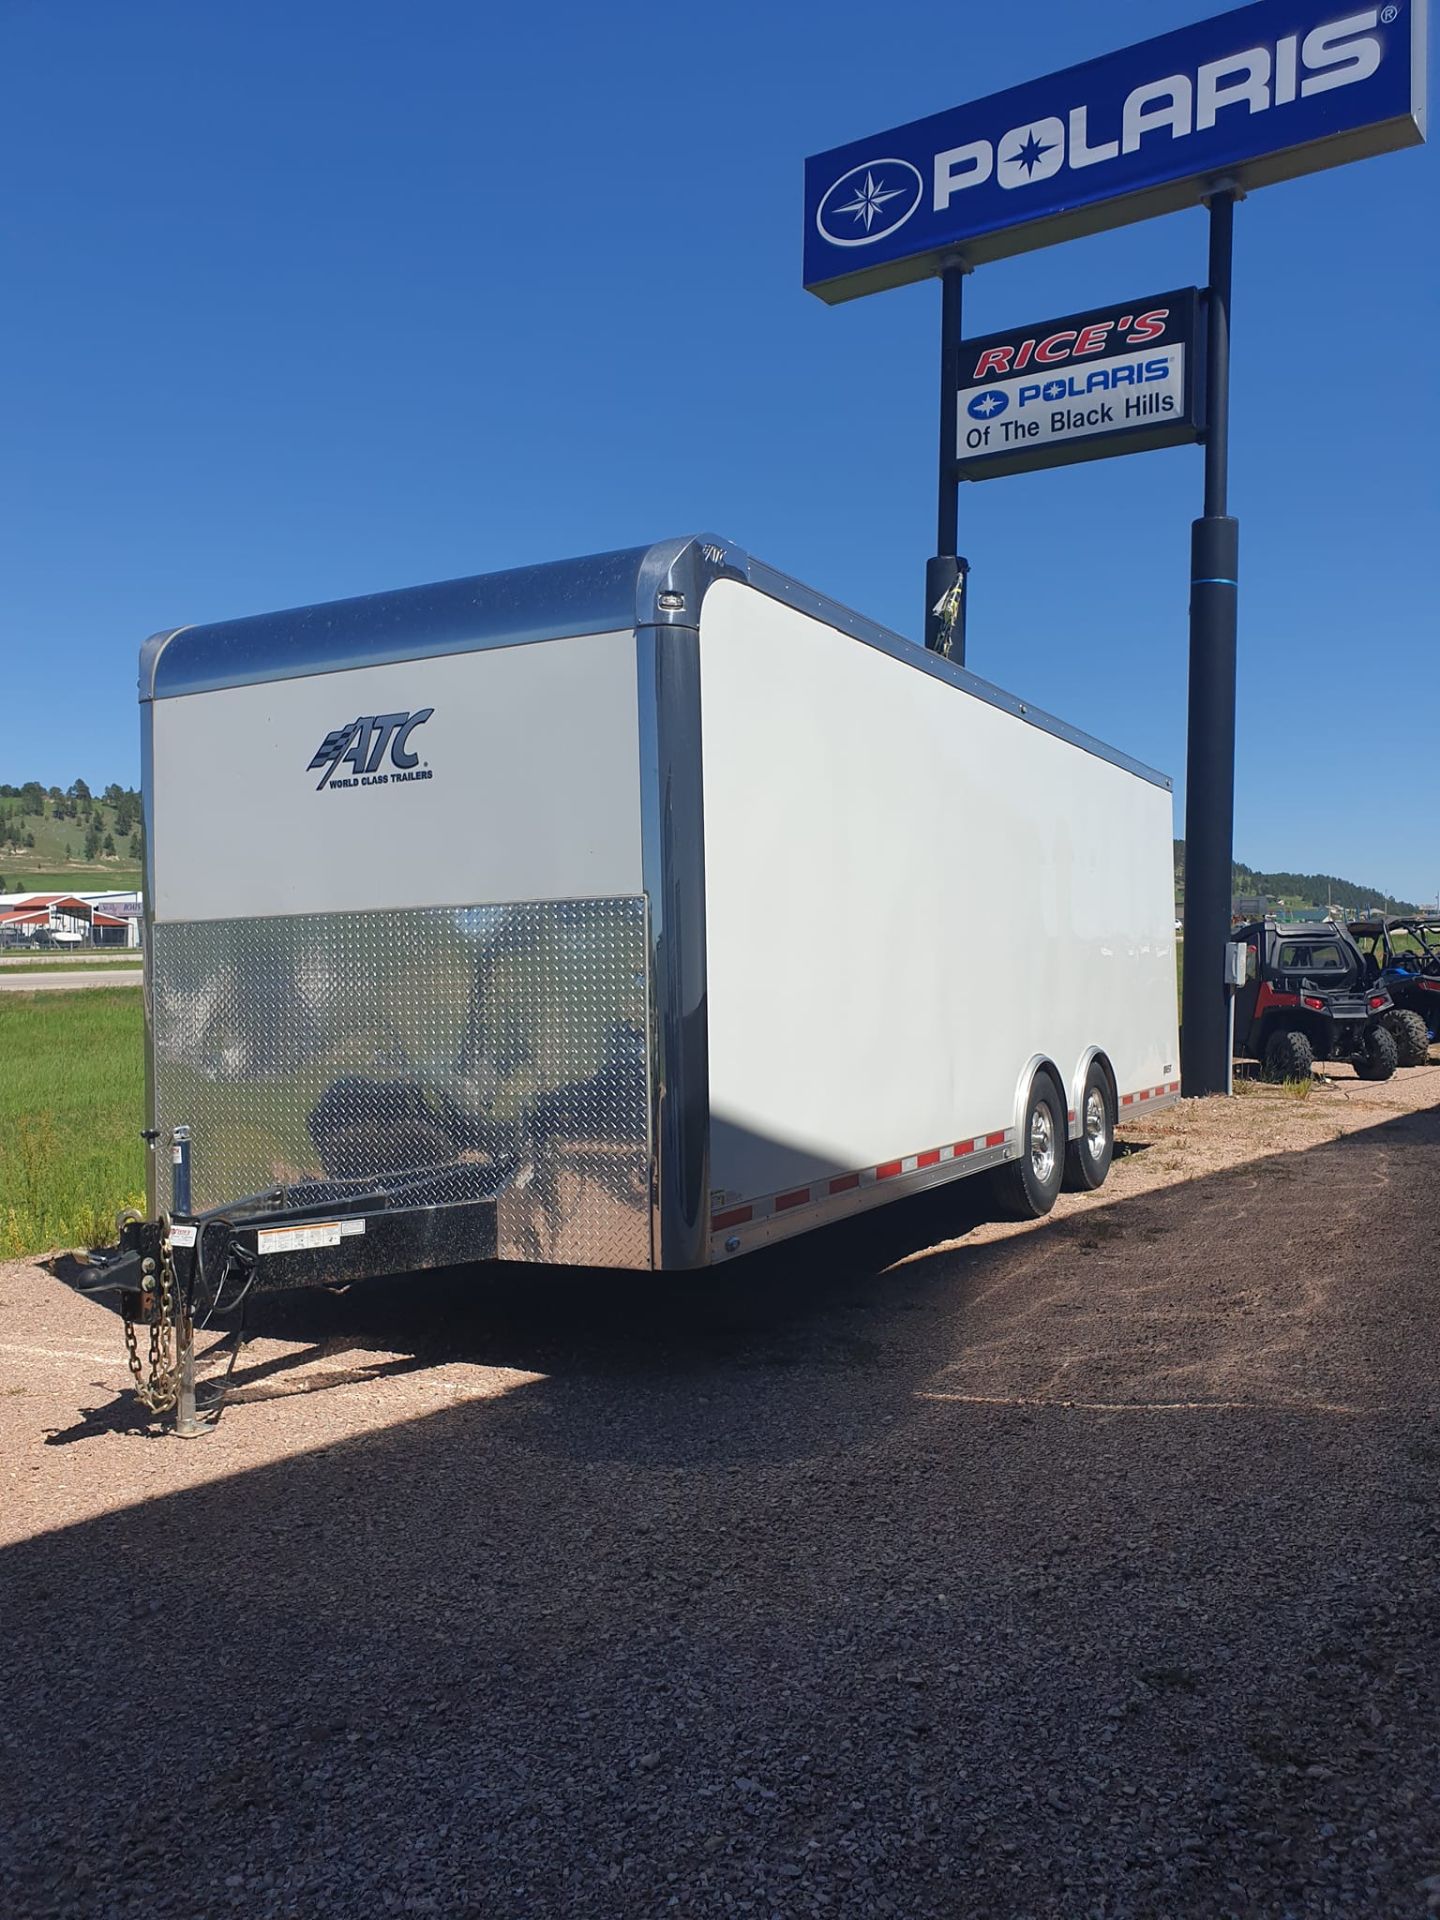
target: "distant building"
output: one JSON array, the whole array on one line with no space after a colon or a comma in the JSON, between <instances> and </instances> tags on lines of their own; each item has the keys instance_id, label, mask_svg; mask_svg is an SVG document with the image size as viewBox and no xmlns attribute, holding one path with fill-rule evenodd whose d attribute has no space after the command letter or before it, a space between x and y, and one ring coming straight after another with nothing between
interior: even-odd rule
<instances>
[{"instance_id":1,"label":"distant building","mask_svg":"<svg viewBox=\"0 0 1440 1920\"><path fill-rule=\"evenodd\" d=\"M11 947L140 946L141 908L139 894L88 896L55 893L25 894L0 894L0 945Z\"/></svg>"}]
</instances>

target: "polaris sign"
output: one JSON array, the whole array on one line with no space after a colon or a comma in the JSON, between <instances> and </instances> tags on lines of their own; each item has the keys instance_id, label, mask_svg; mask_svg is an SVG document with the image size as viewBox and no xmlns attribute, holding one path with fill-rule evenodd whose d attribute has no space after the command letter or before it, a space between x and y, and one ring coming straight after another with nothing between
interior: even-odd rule
<instances>
[{"instance_id":1,"label":"polaris sign","mask_svg":"<svg viewBox=\"0 0 1440 1920\"><path fill-rule=\"evenodd\" d=\"M1198 293L1189 288L962 342L958 398L957 466L961 479L980 479L1199 439L1195 375Z\"/></svg>"},{"instance_id":2,"label":"polaris sign","mask_svg":"<svg viewBox=\"0 0 1440 1920\"><path fill-rule=\"evenodd\" d=\"M1310 0L1261 1L1010 90L812 158L806 162L804 276L806 287L831 303L928 276L957 253L971 266L1192 205L1222 177L1244 190L1424 140L1425 0L1347 9Z\"/></svg>"}]
</instances>

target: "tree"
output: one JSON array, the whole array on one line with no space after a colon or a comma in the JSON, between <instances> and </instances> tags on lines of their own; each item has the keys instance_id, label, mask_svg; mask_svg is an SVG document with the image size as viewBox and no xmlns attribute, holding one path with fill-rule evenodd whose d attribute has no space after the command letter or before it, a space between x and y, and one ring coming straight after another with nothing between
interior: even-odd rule
<instances>
[{"instance_id":1,"label":"tree","mask_svg":"<svg viewBox=\"0 0 1440 1920\"><path fill-rule=\"evenodd\" d=\"M92 824L88 830L85 842L85 857L87 861L93 861L99 852L101 841L101 837L97 828Z\"/></svg>"},{"instance_id":2,"label":"tree","mask_svg":"<svg viewBox=\"0 0 1440 1920\"><path fill-rule=\"evenodd\" d=\"M65 859L68 861L72 858L72 848L71 843L67 841L64 848Z\"/></svg>"},{"instance_id":3,"label":"tree","mask_svg":"<svg viewBox=\"0 0 1440 1920\"><path fill-rule=\"evenodd\" d=\"M90 789L84 780L78 779L72 782L68 790L69 797L73 800L89 801L91 797Z\"/></svg>"},{"instance_id":4,"label":"tree","mask_svg":"<svg viewBox=\"0 0 1440 1920\"><path fill-rule=\"evenodd\" d=\"M116 853L116 845L113 837L108 831L104 837L102 851L107 856L114 857Z\"/></svg>"}]
</instances>

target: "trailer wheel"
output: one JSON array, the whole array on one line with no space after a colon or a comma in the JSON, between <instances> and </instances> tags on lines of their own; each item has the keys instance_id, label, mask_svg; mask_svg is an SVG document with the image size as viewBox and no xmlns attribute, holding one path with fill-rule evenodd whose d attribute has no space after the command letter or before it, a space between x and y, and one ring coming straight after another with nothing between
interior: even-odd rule
<instances>
[{"instance_id":1,"label":"trailer wheel","mask_svg":"<svg viewBox=\"0 0 1440 1920\"><path fill-rule=\"evenodd\" d=\"M1395 1008L1383 1015L1381 1023L1391 1034L1396 1043L1399 1067L1409 1067L1428 1064L1430 1037L1425 1020L1419 1013L1407 1009Z\"/></svg>"},{"instance_id":2,"label":"trailer wheel","mask_svg":"<svg viewBox=\"0 0 1440 1920\"><path fill-rule=\"evenodd\" d=\"M1272 1033L1266 1045L1264 1060L1264 1077L1273 1082L1303 1081L1310 1078L1314 1060L1313 1048L1309 1037L1302 1031L1282 1028Z\"/></svg>"},{"instance_id":3,"label":"trailer wheel","mask_svg":"<svg viewBox=\"0 0 1440 1920\"><path fill-rule=\"evenodd\" d=\"M1367 1031L1364 1049L1355 1055L1353 1063L1357 1077L1371 1081L1384 1081L1392 1077L1398 1064L1398 1051L1394 1037L1384 1026L1377 1023Z\"/></svg>"},{"instance_id":4,"label":"trailer wheel","mask_svg":"<svg viewBox=\"0 0 1440 1920\"><path fill-rule=\"evenodd\" d=\"M999 1204L1013 1219L1039 1218L1051 1212L1061 1187L1065 1163L1066 1104L1048 1073L1037 1073L1031 1084L1021 1131L1019 1158L997 1170L994 1187Z\"/></svg>"},{"instance_id":5,"label":"trailer wheel","mask_svg":"<svg viewBox=\"0 0 1440 1920\"><path fill-rule=\"evenodd\" d=\"M1082 1131L1080 1139L1068 1144L1065 1157L1064 1184L1069 1191L1093 1191L1102 1186L1110 1170L1115 1144L1115 1116L1108 1077L1098 1062L1091 1065L1087 1078L1082 1105Z\"/></svg>"}]
</instances>

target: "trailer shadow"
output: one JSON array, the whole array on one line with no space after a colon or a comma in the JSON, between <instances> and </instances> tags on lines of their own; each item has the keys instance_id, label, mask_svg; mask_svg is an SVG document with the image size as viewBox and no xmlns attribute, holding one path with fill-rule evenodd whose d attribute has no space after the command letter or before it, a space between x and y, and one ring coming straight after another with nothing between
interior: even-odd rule
<instances>
[{"instance_id":1,"label":"trailer shadow","mask_svg":"<svg viewBox=\"0 0 1440 1920\"><path fill-rule=\"evenodd\" d=\"M1152 1312L1164 1313L1181 1218L1263 1216L1269 1197L1304 1155L1284 1154L1125 1199L1091 1196L1067 1213L975 1244L968 1236L999 1219L986 1178L944 1185L706 1271L667 1275L499 1264L418 1273L395 1280L257 1296L247 1323L255 1345L288 1349L240 1355L226 1400L229 1420L268 1400L328 1395L451 1366L493 1368L528 1378L486 1406L495 1428L578 1459L631 1458L661 1465L787 1457L785 1374L802 1369L813 1379L806 1420L811 1439L827 1417L834 1421L833 1445L849 1445L884 1401L909 1406L917 1364L935 1370L934 1391L1006 1397L991 1375L1015 1344L1031 1351L1016 1391L1031 1396L1127 1393L1120 1354L1138 1354L1154 1374L1157 1354L1143 1332ZM53 1447L140 1427L129 1390L45 1439ZM553 1419L574 1388L617 1396L613 1417L593 1424ZM1180 1356L1164 1368L1175 1396L1208 1392L1228 1369L1212 1363L1205 1381ZM1434 1118L1420 1113L1342 1138L1334 1147L1392 1132L1403 1141ZM1244 1303L1220 1266L1213 1319ZM776 1379L762 1401L778 1418L755 1417L750 1382ZM1064 1357L1048 1376L1033 1360L1048 1349ZM1105 1305L1118 1272L1127 1276L1121 1303ZM732 1399L747 1404L744 1419L725 1417Z\"/></svg>"},{"instance_id":2,"label":"trailer shadow","mask_svg":"<svg viewBox=\"0 0 1440 1920\"><path fill-rule=\"evenodd\" d=\"M1432 1738L1420 1688L1440 1625L1433 1603L1434 1429L1424 1328L1433 1328L1431 1229L1440 1111L1169 1188L1092 1206L1011 1240L956 1246L979 1196L940 1190L682 1287L598 1275L440 1273L401 1288L267 1300L263 1325L279 1337L409 1370L461 1361L519 1370L525 1383L359 1434L297 1418L289 1454L0 1551L0 1605L7 1623L5 1885L13 1913L171 1911L173 1862L202 1834L186 1911L337 1912L336 1861L368 1862L370 1906L454 1915L649 1912L653 1885L691 1912L806 1913L809 1878L843 1864L839 1912L1209 1914L1217 1884L1262 1885L1278 1848L1302 1875L1311 1856L1344 1857L1365 1911L1384 1912L1414 1883L1427 1802L1412 1791ZM135 1821L136 1729L155 1711L157 1659L166 1679L166 1767L184 1790L152 1796L118 1893L110 1839ZM1378 1229L1395 1256L1383 1277L1363 1257ZM1305 1261L1257 1260L1256 1248L1301 1245ZM1120 1836L1092 1855L1077 1832Z\"/></svg>"},{"instance_id":3,"label":"trailer shadow","mask_svg":"<svg viewBox=\"0 0 1440 1920\"><path fill-rule=\"evenodd\" d=\"M244 1319L250 1342L285 1342L292 1351L237 1363L225 1404L231 1409L271 1398L330 1391L456 1363L504 1368L559 1379L578 1369L597 1378L667 1376L683 1380L714 1367L783 1368L829 1327L836 1359L861 1361L873 1345L858 1328L866 1315L883 1312L894 1286L885 1278L892 1267L996 1217L985 1180L969 1180L896 1202L719 1268L665 1276L610 1269L551 1268L504 1262L420 1272L392 1280L255 1295ZM47 1435L46 1445L69 1445L93 1436L143 1427L128 1387L112 1403L86 1412L74 1425ZM96 1298L119 1317L114 1295ZM343 1355L350 1365L328 1365L330 1355Z\"/></svg>"}]
</instances>

